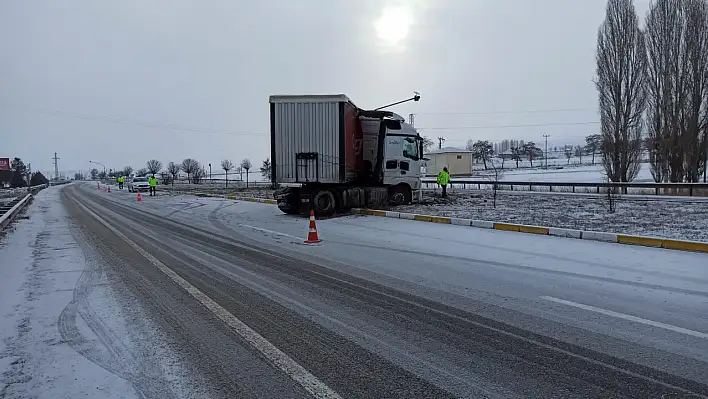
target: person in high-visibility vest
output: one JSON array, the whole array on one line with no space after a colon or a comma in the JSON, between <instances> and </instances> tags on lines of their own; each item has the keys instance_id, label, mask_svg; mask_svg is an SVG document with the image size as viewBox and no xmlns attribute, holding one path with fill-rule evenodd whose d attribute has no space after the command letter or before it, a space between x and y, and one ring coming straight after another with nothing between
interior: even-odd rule
<instances>
[{"instance_id":1,"label":"person in high-visibility vest","mask_svg":"<svg viewBox=\"0 0 708 399\"><path fill-rule=\"evenodd\" d=\"M125 177L121 176L119 178L118 176L118 181L119 189L121 189L122 191L124 182L124 178Z\"/></svg>"},{"instance_id":2,"label":"person in high-visibility vest","mask_svg":"<svg viewBox=\"0 0 708 399\"><path fill-rule=\"evenodd\" d=\"M444 167L440 172L437 177L437 182L442 188L442 197L445 198L447 197L446 187L450 182L450 175L449 175L447 167Z\"/></svg>"},{"instance_id":3,"label":"person in high-visibility vest","mask_svg":"<svg viewBox=\"0 0 708 399\"><path fill-rule=\"evenodd\" d=\"M148 178L149 188L149 195L152 196L156 195L156 190L157 180L154 174Z\"/></svg>"}]
</instances>

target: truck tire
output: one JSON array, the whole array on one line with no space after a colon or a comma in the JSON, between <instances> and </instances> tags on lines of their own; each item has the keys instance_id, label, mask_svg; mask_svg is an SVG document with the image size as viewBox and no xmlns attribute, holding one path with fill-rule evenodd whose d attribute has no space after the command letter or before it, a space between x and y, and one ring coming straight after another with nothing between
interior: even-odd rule
<instances>
[{"instance_id":1,"label":"truck tire","mask_svg":"<svg viewBox=\"0 0 708 399\"><path fill-rule=\"evenodd\" d=\"M277 206L283 213L291 215L296 215L300 213L300 208L301 204L299 196L299 190L294 189L289 187L284 188L279 190L274 193L274 197L278 200Z\"/></svg>"},{"instance_id":2,"label":"truck tire","mask_svg":"<svg viewBox=\"0 0 708 399\"><path fill-rule=\"evenodd\" d=\"M400 184L390 189L389 196L389 202L394 206L401 205L410 204L412 200L412 195L410 187L404 184Z\"/></svg>"},{"instance_id":3,"label":"truck tire","mask_svg":"<svg viewBox=\"0 0 708 399\"><path fill-rule=\"evenodd\" d=\"M335 196L332 191L324 189L319 191L313 196L312 203L314 210L317 214L324 215L329 215L333 214L336 209L337 205Z\"/></svg>"}]
</instances>

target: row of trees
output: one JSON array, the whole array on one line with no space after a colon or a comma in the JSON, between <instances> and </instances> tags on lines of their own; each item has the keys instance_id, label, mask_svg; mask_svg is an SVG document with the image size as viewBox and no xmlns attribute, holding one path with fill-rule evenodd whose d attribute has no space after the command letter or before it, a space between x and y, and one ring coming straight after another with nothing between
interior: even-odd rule
<instances>
[{"instance_id":1,"label":"row of trees","mask_svg":"<svg viewBox=\"0 0 708 399\"><path fill-rule=\"evenodd\" d=\"M708 0L654 0L645 18L645 28L641 29L638 17L632 0L608 0L605 18L598 31L597 48L597 72L596 85L599 95L599 109L601 121L601 144L602 162L609 180L626 182L634 179L639 172L642 149L648 150L651 172L656 182L697 182L701 173L706 179L706 154L708 150L708 27Z\"/></svg>"},{"instance_id":2,"label":"row of trees","mask_svg":"<svg viewBox=\"0 0 708 399\"><path fill-rule=\"evenodd\" d=\"M581 165L583 156L592 156L592 165L595 165L595 155L598 154L601 148L602 136L598 134L594 135L587 136L585 140L585 145L566 145L562 147L562 152L567 159L569 164L572 157L574 156L579 158Z\"/></svg>"},{"instance_id":3,"label":"row of trees","mask_svg":"<svg viewBox=\"0 0 708 399\"><path fill-rule=\"evenodd\" d=\"M543 151L533 142L516 141L517 147L511 147L511 159L516 162L516 167L519 168L519 162L524 158L528 159L533 167L533 161L539 158L543 155ZM469 140L467 144L467 150L472 152L473 160L483 163L486 170L488 167L488 162L493 158L496 153L493 147L493 144L485 140ZM505 156L501 156L502 163L501 167L503 170L503 165L506 158Z\"/></svg>"},{"instance_id":4,"label":"row of trees","mask_svg":"<svg viewBox=\"0 0 708 399\"><path fill-rule=\"evenodd\" d=\"M136 170L135 174L139 176L152 175L156 175L161 177L163 184L173 184L181 172L186 173L188 182L198 184L208 175L206 167L197 160L191 158L187 158L180 162L169 162L164 171L162 162L155 159L146 162L146 167ZM221 161L221 169L225 171L226 185L228 185L228 178L229 172L234 172L241 175L241 180L243 180L244 171L246 175L246 183L248 186L249 173L252 168L252 162L247 158L242 160L238 166L230 160L226 159ZM134 170L131 166L127 166L120 170L111 170L104 172L94 168L90 171L91 179L101 179L109 177L129 176ZM262 162L260 170L262 176L265 180L270 181L271 175L271 163L269 157ZM211 170L211 163L209 167Z\"/></svg>"},{"instance_id":5,"label":"row of trees","mask_svg":"<svg viewBox=\"0 0 708 399\"><path fill-rule=\"evenodd\" d=\"M18 188L43 184L48 184L48 179L40 172L29 173L29 169L19 157L14 157L11 162L9 171L0 171L0 183L4 184L8 182L11 188Z\"/></svg>"}]
</instances>

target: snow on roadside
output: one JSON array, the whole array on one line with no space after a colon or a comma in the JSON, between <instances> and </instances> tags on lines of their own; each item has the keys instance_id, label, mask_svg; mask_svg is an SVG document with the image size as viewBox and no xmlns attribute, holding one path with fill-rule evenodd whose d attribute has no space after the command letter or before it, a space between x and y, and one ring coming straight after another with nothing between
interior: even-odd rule
<instances>
[{"instance_id":1,"label":"snow on roadside","mask_svg":"<svg viewBox=\"0 0 708 399\"><path fill-rule=\"evenodd\" d=\"M167 185L162 187L160 189L169 193L176 192L195 192L215 194L262 198L273 198L273 194L274 190L266 186L258 186L246 188L244 185L225 188L223 185L217 185L205 183L203 184L191 184L181 183L173 186Z\"/></svg>"},{"instance_id":2,"label":"snow on roadside","mask_svg":"<svg viewBox=\"0 0 708 399\"><path fill-rule=\"evenodd\" d=\"M487 190L477 191L456 189L447 200L440 198L440 191L424 193L424 203L396 207L391 209L402 212L475 219L492 221L596 231L602 231L638 235L691 240L708 242L708 204L704 201L692 201L687 198L682 201L625 198L619 197L615 214L609 212L607 198L569 195L533 195L517 193L511 194L499 192L495 209L492 204L492 192Z\"/></svg>"},{"instance_id":3,"label":"snow on roadside","mask_svg":"<svg viewBox=\"0 0 708 399\"><path fill-rule=\"evenodd\" d=\"M182 390L187 384L185 373L156 330L148 321L135 322L142 319L139 303L133 302L127 310L123 305L123 295L105 273L100 256L85 245L77 227L67 214L59 199L60 186L41 191L27 211L30 218L16 221L8 234L0 240L0 319L0 398L47 397L91 397L114 398L149 397L189 397L193 394Z\"/></svg>"}]
</instances>

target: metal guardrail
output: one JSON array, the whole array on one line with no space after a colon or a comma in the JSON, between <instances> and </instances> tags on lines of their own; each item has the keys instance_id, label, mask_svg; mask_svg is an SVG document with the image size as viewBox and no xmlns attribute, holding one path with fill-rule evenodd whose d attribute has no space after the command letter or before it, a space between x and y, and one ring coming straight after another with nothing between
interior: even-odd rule
<instances>
[{"instance_id":1,"label":"metal guardrail","mask_svg":"<svg viewBox=\"0 0 708 399\"><path fill-rule=\"evenodd\" d=\"M34 196L28 192L23 198L18 201L8 210L0 216L0 231L4 230L7 225L9 224L31 199Z\"/></svg>"},{"instance_id":2,"label":"metal guardrail","mask_svg":"<svg viewBox=\"0 0 708 399\"><path fill-rule=\"evenodd\" d=\"M650 192L656 195L685 196L708 196L708 183L657 183L649 182L645 183L637 182L622 183L590 182L534 182L512 181L500 181L496 183L499 190L519 191L539 191L554 192L554 188L558 188L555 192L561 192L560 188L570 188L570 192L576 193L577 188L591 189L584 192L592 191L599 194L604 190L606 193L608 188L621 189L623 193L627 194L631 191L636 192L643 189L643 194ZM493 186L494 182L490 180L462 179L455 179L454 176L451 180L451 184L457 187L477 189L488 188ZM422 183L427 189L437 184L434 179L423 179Z\"/></svg>"}]
</instances>

